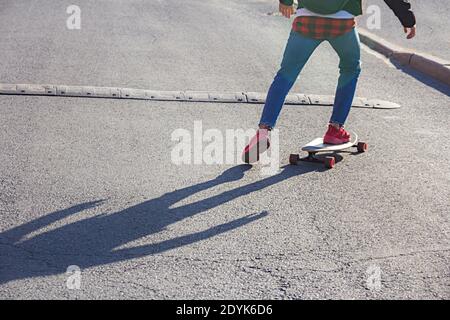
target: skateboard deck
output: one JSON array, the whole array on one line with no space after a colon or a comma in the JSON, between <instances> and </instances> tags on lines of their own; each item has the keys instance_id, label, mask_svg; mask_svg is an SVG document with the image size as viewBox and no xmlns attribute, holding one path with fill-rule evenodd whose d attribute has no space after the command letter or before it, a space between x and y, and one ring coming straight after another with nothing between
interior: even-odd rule
<instances>
[{"instance_id":1,"label":"skateboard deck","mask_svg":"<svg viewBox=\"0 0 450 320\"><path fill-rule=\"evenodd\" d=\"M325 152L338 151L350 148L354 146L358 141L358 136L354 133L352 132L350 133L351 137L351 141L348 142L343 144L336 145L328 144L324 144L323 142L323 138L317 138L302 147L301 151L312 152Z\"/></svg>"},{"instance_id":2,"label":"skateboard deck","mask_svg":"<svg viewBox=\"0 0 450 320\"><path fill-rule=\"evenodd\" d=\"M322 163L329 169L333 168L336 162L336 157L332 155L330 156L320 157L315 154L322 152L328 152L333 153L347 149L352 148L357 148L358 152L362 153L367 151L368 147L367 143L359 141L356 133L350 132L351 137L351 141L346 143L337 145L327 144L323 144L323 138L317 138L302 147L301 150L307 152L308 156L301 158L299 154L291 154L289 160L290 164L297 165L299 161L315 162Z\"/></svg>"}]
</instances>

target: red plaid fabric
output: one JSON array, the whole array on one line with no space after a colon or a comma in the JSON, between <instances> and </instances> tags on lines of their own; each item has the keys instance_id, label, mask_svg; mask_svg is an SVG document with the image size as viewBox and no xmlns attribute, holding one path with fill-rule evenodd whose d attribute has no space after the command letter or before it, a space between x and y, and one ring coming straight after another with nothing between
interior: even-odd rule
<instances>
[{"instance_id":1,"label":"red plaid fabric","mask_svg":"<svg viewBox=\"0 0 450 320\"><path fill-rule=\"evenodd\" d=\"M300 16L295 18L292 27L294 31L298 32L307 37L318 39L324 39L333 38L337 37L346 33L355 27L356 23L354 18L350 19L340 19L326 18L314 16Z\"/></svg>"}]
</instances>

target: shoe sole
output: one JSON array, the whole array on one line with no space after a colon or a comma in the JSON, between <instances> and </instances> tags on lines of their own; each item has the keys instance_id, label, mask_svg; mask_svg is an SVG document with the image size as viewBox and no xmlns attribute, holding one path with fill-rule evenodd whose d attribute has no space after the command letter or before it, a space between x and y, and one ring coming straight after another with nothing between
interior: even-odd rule
<instances>
[{"instance_id":1,"label":"shoe sole","mask_svg":"<svg viewBox=\"0 0 450 320\"><path fill-rule=\"evenodd\" d=\"M261 154L267 151L270 147L270 141L268 140L264 140L266 141L261 141L247 151L242 154L242 161L245 163L250 164L258 162Z\"/></svg>"}]
</instances>

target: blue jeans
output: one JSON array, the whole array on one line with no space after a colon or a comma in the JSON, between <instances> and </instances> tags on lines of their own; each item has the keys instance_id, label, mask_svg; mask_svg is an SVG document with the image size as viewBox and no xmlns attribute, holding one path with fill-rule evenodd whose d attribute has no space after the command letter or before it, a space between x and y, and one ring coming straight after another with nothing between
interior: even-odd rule
<instances>
[{"instance_id":1,"label":"blue jeans","mask_svg":"<svg viewBox=\"0 0 450 320\"><path fill-rule=\"evenodd\" d=\"M261 118L260 124L273 128L276 122L285 101L287 95L294 84L299 74L314 51L323 40L310 38L306 37L295 31L291 31L284 53L281 65L268 92L266 101ZM331 118L330 122L344 125L350 111L353 99L355 94L358 78L361 71L360 54L360 46L359 37L355 27L352 30L342 35L335 38L326 39L331 45L338 55L340 59L339 67L340 71Z\"/></svg>"}]
</instances>

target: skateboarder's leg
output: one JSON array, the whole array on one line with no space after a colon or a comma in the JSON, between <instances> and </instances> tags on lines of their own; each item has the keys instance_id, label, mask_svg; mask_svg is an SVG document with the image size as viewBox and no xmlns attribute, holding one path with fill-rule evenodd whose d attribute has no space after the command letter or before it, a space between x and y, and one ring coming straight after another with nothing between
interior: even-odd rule
<instances>
[{"instance_id":1,"label":"skateboarder's leg","mask_svg":"<svg viewBox=\"0 0 450 320\"><path fill-rule=\"evenodd\" d=\"M335 99L330 123L344 125L350 111L355 93L358 80L361 71L360 54L360 43L358 34L356 28L355 28L345 34L336 38L328 40L340 58L339 70L340 68L340 74L336 91Z\"/></svg>"},{"instance_id":2,"label":"skateboarder's leg","mask_svg":"<svg viewBox=\"0 0 450 320\"><path fill-rule=\"evenodd\" d=\"M291 31L283 56L281 67L277 73L269 89L260 122L260 127L270 129L274 127L287 95L295 82L300 72L316 48L323 41L306 37L292 30Z\"/></svg>"}]
</instances>

